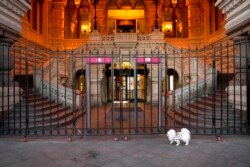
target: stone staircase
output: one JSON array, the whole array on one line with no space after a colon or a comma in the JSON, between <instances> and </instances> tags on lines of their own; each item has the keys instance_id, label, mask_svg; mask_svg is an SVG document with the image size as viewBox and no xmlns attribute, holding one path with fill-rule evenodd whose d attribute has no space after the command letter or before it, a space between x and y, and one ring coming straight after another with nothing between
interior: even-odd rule
<instances>
[{"instance_id":1,"label":"stone staircase","mask_svg":"<svg viewBox=\"0 0 250 167\"><path fill-rule=\"evenodd\" d=\"M244 120L244 115L241 111L234 109L232 105L228 103L228 97L226 92L221 90L216 90L215 92L202 97L191 102L181 107L177 108L173 111L168 111L168 119L172 120L172 126L177 128L186 127L192 130L195 130L195 133L200 133L204 134L205 130L208 134L215 133L223 134L224 133L228 134L233 133L242 132L245 127L246 123L245 118Z\"/></svg>"},{"instance_id":2,"label":"stone staircase","mask_svg":"<svg viewBox=\"0 0 250 167\"><path fill-rule=\"evenodd\" d=\"M13 110L8 112L8 117L1 123L0 130L6 133L19 133L23 134L28 128L28 133L30 134L48 131L59 130L64 128L69 128L73 129L73 123L85 113L84 109L76 109L74 110L70 107L59 104L54 101L50 100L46 97L44 97L40 94L28 90L23 92L22 96L22 100L14 106Z\"/></svg>"}]
</instances>

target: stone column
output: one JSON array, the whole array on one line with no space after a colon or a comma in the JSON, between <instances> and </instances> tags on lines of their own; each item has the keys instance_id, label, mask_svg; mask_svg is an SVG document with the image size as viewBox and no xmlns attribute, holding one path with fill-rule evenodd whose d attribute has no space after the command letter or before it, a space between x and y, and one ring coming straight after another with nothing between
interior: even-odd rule
<instances>
[{"instance_id":1,"label":"stone column","mask_svg":"<svg viewBox=\"0 0 250 167\"><path fill-rule=\"evenodd\" d=\"M144 5L145 5L144 9L145 13L145 33L151 33L155 27L154 25L155 23L155 8L154 1L144 1Z\"/></svg>"},{"instance_id":2,"label":"stone column","mask_svg":"<svg viewBox=\"0 0 250 167\"><path fill-rule=\"evenodd\" d=\"M90 70L90 88L91 104L93 106L102 105L103 94L102 85L101 87L102 80L104 76L102 72L104 67L101 65L91 65L89 66Z\"/></svg>"},{"instance_id":3,"label":"stone column","mask_svg":"<svg viewBox=\"0 0 250 167\"><path fill-rule=\"evenodd\" d=\"M159 100L158 102L159 99L157 98L159 97L158 94L159 94L158 89L159 91L158 85L159 87L158 81L159 81L158 77L159 73L157 76L158 71L157 67L159 66L157 65L152 65L152 69L149 70L151 70L148 77L150 78L151 83L147 83L150 85L151 85L151 90L147 90L148 94L147 92L147 100L149 103L152 97L152 103L154 104L158 104ZM153 94L150 94L151 93Z\"/></svg>"},{"instance_id":4,"label":"stone column","mask_svg":"<svg viewBox=\"0 0 250 167\"><path fill-rule=\"evenodd\" d=\"M210 36L210 23L211 25L210 18L210 11L209 4L209 0L205 0L204 3L203 7L204 9L203 13L204 19L203 18L204 22L204 40L206 45L207 45L208 39L209 34Z\"/></svg>"},{"instance_id":5,"label":"stone column","mask_svg":"<svg viewBox=\"0 0 250 167\"><path fill-rule=\"evenodd\" d=\"M13 43L13 40L6 38L0 38L0 100L0 112L2 112L1 116L5 117L1 119L3 119L10 113L16 103L20 102L21 95L22 91L22 89L18 87L18 83L14 83L14 79L12 75L10 73L14 65L12 57L10 55L10 48Z\"/></svg>"},{"instance_id":6,"label":"stone column","mask_svg":"<svg viewBox=\"0 0 250 167\"><path fill-rule=\"evenodd\" d=\"M107 33L108 29L107 31L107 9L103 7L106 6L107 6L107 2L103 1L98 1L96 8L97 25L97 28L99 32L103 34ZM93 16L93 21L94 19L94 14Z\"/></svg>"},{"instance_id":7,"label":"stone column","mask_svg":"<svg viewBox=\"0 0 250 167\"><path fill-rule=\"evenodd\" d=\"M211 33L214 33L215 31L215 16L216 18L215 11L215 6L211 4L213 4L213 2L210 2L211 7L210 10L211 17L210 15L211 18L209 19L211 20L210 25Z\"/></svg>"},{"instance_id":8,"label":"stone column","mask_svg":"<svg viewBox=\"0 0 250 167\"><path fill-rule=\"evenodd\" d=\"M51 12L52 16L51 23L51 46L52 44L51 48L54 49L64 49L64 13L65 5L67 5L63 2L52 2L52 7Z\"/></svg>"},{"instance_id":9,"label":"stone column","mask_svg":"<svg viewBox=\"0 0 250 167\"><path fill-rule=\"evenodd\" d=\"M10 55L9 57L9 50L12 44L13 44L13 40L6 38L0 38L0 86L6 86L11 85L12 87L14 79L13 78L9 73L11 69L12 69L14 65L13 63L13 59Z\"/></svg>"},{"instance_id":10,"label":"stone column","mask_svg":"<svg viewBox=\"0 0 250 167\"><path fill-rule=\"evenodd\" d=\"M201 36L201 15L200 6L199 2L194 2L191 0L190 0L188 4L187 3L188 9L188 37L191 38L196 38Z\"/></svg>"},{"instance_id":11,"label":"stone column","mask_svg":"<svg viewBox=\"0 0 250 167\"><path fill-rule=\"evenodd\" d=\"M47 1L43 1L42 6L42 17L47 19L42 19L42 33L45 37L49 37L48 36L48 26L49 28L48 19L49 21L48 17L50 17L48 12L49 2ZM46 38L46 42L48 39Z\"/></svg>"}]
</instances>

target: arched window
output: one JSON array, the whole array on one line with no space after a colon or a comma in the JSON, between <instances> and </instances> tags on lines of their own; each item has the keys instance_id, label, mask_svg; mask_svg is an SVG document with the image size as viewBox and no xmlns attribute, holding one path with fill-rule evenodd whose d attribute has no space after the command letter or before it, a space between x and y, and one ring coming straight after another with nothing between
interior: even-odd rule
<instances>
[{"instance_id":1,"label":"arched window","mask_svg":"<svg viewBox=\"0 0 250 167\"><path fill-rule=\"evenodd\" d=\"M87 36L89 34L90 30L90 23L89 19L90 7L88 0L82 0L77 6L74 0L68 0L65 9L65 38L74 38L72 39L79 38L83 38Z\"/></svg>"},{"instance_id":2,"label":"arched window","mask_svg":"<svg viewBox=\"0 0 250 167\"><path fill-rule=\"evenodd\" d=\"M224 27L225 19L224 15L222 14L221 10L216 7L215 8L215 4L216 0L211 0L210 3L210 34L211 34L219 30Z\"/></svg>"},{"instance_id":3,"label":"arched window","mask_svg":"<svg viewBox=\"0 0 250 167\"><path fill-rule=\"evenodd\" d=\"M89 20L90 20L89 18L90 10L90 6L88 0L82 0L79 7L78 12L78 14L79 18L78 16L79 28L79 36L80 38L84 38L84 37L88 36L88 35L91 30L91 24Z\"/></svg>"},{"instance_id":4,"label":"arched window","mask_svg":"<svg viewBox=\"0 0 250 167\"><path fill-rule=\"evenodd\" d=\"M164 33L166 38L187 38L188 36L188 17L187 8L185 0L165 0L163 6L163 22L162 29Z\"/></svg>"},{"instance_id":5,"label":"arched window","mask_svg":"<svg viewBox=\"0 0 250 167\"><path fill-rule=\"evenodd\" d=\"M27 17L28 21L30 24L31 28L41 34L42 34L42 17L43 5L43 1L41 0L31 0L31 11L30 9L27 13Z\"/></svg>"},{"instance_id":6,"label":"arched window","mask_svg":"<svg viewBox=\"0 0 250 167\"><path fill-rule=\"evenodd\" d=\"M78 37L77 32L78 34L78 23L77 8L75 4L75 1L73 0L68 0L67 4L65 8L65 38L76 38Z\"/></svg>"}]
</instances>

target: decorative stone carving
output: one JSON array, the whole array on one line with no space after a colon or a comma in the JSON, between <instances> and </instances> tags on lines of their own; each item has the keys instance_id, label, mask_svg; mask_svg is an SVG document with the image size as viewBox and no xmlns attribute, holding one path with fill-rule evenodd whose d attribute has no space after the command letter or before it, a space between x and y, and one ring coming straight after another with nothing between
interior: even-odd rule
<instances>
[{"instance_id":1,"label":"decorative stone carving","mask_svg":"<svg viewBox=\"0 0 250 167\"><path fill-rule=\"evenodd\" d=\"M13 39L17 38L16 37L16 34L19 34L21 31L22 30L21 25L21 18L24 14L26 12L31 8L29 1L19 0L21 1L0 0L0 35L9 37Z\"/></svg>"},{"instance_id":2,"label":"decorative stone carving","mask_svg":"<svg viewBox=\"0 0 250 167\"><path fill-rule=\"evenodd\" d=\"M226 20L225 29L227 30L227 34L232 38L236 36L241 35L245 33L250 30L250 1L248 0L217 0L216 4L215 5L219 8L221 9L223 14L226 14Z\"/></svg>"}]
</instances>

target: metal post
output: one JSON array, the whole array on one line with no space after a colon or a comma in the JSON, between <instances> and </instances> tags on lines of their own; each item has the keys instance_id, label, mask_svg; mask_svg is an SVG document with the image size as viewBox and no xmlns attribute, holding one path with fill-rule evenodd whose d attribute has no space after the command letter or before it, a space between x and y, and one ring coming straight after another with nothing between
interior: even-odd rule
<instances>
[{"instance_id":1,"label":"metal post","mask_svg":"<svg viewBox=\"0 0 250 167\"><path fill-rule=\"evenodd\" d=\"M71 55L72 61L71 59L72 63L72 102L73 118L73 131L72 135L73 135L77 134L75 133L76 131L76 95L75 91L76 87L75 89L76 79L76 64L75 55L72 49Z\"/></svg>"},{"instance_id":2,"label":"metal post","mask_svg":"<svg viewBox=\"0 0 250 167\"><path fill-rule=\"evenodd\" d=\"M249 98L250 92L250 60L248 56L246 56L247 68L246 70L247 72L246 76L247 74L247 98L246 96L247 100L247 124L248 128L247 126L248 131L250 131L250 96ZM249 49L250 51L249 45L249 41L247 41L246 46L246 54Z\"/></svg>"},{"instance_id":3,"label":"metal post","mask_svg":"<svg viewBox=\"0 0 250 167\"><path fill-rule=\"evenodd\" d=\"M28 58L27 54L28 56L28 50L26 46L25 48L25 90L26 88L25 92L26 98L27 99L25 103L25 115L26 119L25 123L26 121L25 125L26 123L25 128L25 137L23 138L27 138L29 131L28 133L29 129L29 118L28 114L29 114L28 97L28 88L29 90L28 85L29 87L28 82Z\"/></svg>"},{"instance_id":4,"label":"metal post","mask_svg":"<svg viewBox=\"0 0 250 167\"><path fill-rule=\"evenodd\" d=\"M87 98L86 107L86 127L87 131L90 130L91 126L90 128L90 86L89 81L90 83L90 78L89 69L90 67L87 63L87 61L85 61L86 65L85 64L86 70L86 75L85 73L86 77L86 100Z\"/></svg>"},{"instance_id":5,"label":"metal post","mask_svg":"<svg viewBox=\"0 0 250 167\"><path fill-rule=\"evenodd\" d=\"M158 67L160 66L160 68L158 68L159 72L158 79L158 97L159 95L158 100L159 100L158 107L158 113L159 111L158 116L158 127L161 132L162 128L162 61L161 56L160 58L158 54L158 58L160 59L160 63Z\"/></svg>"},{"instance_id":6,"label":"metal post","mask_svg":"<svg viewBox=\"0 0 250 167\"><path fill-rule=\"evenodd\" d=\"M111 67L112 65L111 70L111 78L112 92L112 132L114 132L114 96L115 92L114 94L114 89L116 89L114 83L115 85L114 80L114 63L113 58L114 60L113 50L112 53L112 58Z\"/></svg>"},{"instance_id":7,"label":"metal post","mask_svg":"<svg viewBox=\"0 0 250 167\"><path fill-rule=\"evenodd\" d=\"M134 118L135 122L134 120L134 124L136 131L137 134L138 124L138 119L137 104L137 68L136 70L137 65L136 60L136 56L134 59L134 68L135 66L134 75L134 82L135 86L134 93Z\"/></svg>"},{"instance_id":8,"label":"metal post","mask_svg":"<svg viewBox=\"0 0 250 167\"><path fill-rule=\"evenodd\" d=\"M250 130L249 126L250 128L250 96L249 98L250 94L250 60L247 56L247 120L248 130Z\"/></svg>"},{"instance_id":9,"label":"metal post","mask_svg":"<svg viewBox=\"0 0 250 167\"><path fill-rule=\"evenodd\" d=\"M213 50L212 65L212 93L213 91L212 96L213 96L212 99L212 121L213 119L212 127L212 134L216 133L216 126L215 111L215 97L216 81L216 61L215 63L216 58L215 55L216 57L215 53L216 54L215 50L215 46L213 46Z\"/></svg>"}]
</instances>

